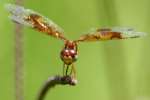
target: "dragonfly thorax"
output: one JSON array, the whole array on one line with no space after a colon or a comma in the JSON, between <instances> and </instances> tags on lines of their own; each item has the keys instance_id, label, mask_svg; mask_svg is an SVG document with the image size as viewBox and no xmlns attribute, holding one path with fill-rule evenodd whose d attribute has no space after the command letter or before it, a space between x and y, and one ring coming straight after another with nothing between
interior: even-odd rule
<instances>
[{"instance_id":1,"label":"dragonfly thorax","mask_svg":"<svg viewBox=\"0 0 150 100\"><path fill-rule=\"evenodd\" d=\"M65 46L61 52L60 56L62 60L65 64L69 65L76 61L77 59L77 44L75 42L71 41L66 41L65 44Z\"/></svg>"}]
</instances>

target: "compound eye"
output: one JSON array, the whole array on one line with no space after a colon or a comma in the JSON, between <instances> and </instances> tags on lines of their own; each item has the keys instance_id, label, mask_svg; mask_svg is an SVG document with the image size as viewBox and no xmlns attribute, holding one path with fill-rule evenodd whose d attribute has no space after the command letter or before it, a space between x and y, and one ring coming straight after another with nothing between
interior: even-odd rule
<instances>
[{"instance_id":1,"label":"compound eye","mask_svg":"<svg viewBox=\"0 0 150 100\"><path fill-rule=\"evenodd\" d=\"M70 50L70 55L72 56L76 55L76 54L75 50Z\"/></svg>"}]
</instances>

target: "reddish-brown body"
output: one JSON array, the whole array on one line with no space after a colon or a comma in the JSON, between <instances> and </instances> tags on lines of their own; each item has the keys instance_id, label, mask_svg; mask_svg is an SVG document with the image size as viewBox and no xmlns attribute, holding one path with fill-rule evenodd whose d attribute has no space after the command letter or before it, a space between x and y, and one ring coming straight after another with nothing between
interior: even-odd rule
<instances>
[{"instance_id":1,"label":"reddish-brown body","mask_svg":"<svg viewBox=\"0 0 150 100\"><path fill-rule=\"evenodd\" d=\"M76 71L75 73L75 67L74 69L73 63L77 60L78 54L77 44L76 41L66 40L65 43L65 45L60 54L60 57L63 62L64 62L63 71L63 75L68 75L68 70L69 66L73 66L71 67L71 71L70 74L73 75L71 76L75 78L76 74L75 76ZM66 71L65 73L64 71L65 67L66 68L65 72Z\"/></svg>"}]
</instances>

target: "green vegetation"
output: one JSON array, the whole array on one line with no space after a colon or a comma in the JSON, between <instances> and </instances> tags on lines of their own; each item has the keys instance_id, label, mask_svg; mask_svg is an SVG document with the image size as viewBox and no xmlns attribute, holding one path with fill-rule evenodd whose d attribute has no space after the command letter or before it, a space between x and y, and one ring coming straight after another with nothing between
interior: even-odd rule
<instances>
[{"instance_id":1,"label":"green vegetation","mask_svg":"<svg viewBox=\"0 0 150 100\"><path fill-rule=\"evenodd\" d=\"M120 40L101 42L93 42L81 43L79 46L79 58L75 65L77 72L78 83L76 87L63 86L65 87L57 86L54 90L49 92L45 100L150 100L150 61L149 63L150 55L150 44L149 36L141 38L124 40L118 41ZM150 33L150 5L149 7L150 1L146 0L43 0L43 2L40 0L24 0L24 4L25 8L29 8L39 12L44 15L51 19L65 30L65 36L70 39L76 39L85 32L90 29L94 27L119 26L132 27L139 31ZM24 30L24 67L25 74L24 78L25 82L24 90L25 94L25 100L35 100L38 92L46 79L50 76L58 74L62 74L62 62L59 57L59 54L63 44L62 42L56 39L42 34L29 28L25 27ZM14 97L14 25L8 18L8 12L4 8L4 4L13 2L9 0L1 0L0 3L0 72L0 100L15 100Z\"/></svg>"}]
</instances>

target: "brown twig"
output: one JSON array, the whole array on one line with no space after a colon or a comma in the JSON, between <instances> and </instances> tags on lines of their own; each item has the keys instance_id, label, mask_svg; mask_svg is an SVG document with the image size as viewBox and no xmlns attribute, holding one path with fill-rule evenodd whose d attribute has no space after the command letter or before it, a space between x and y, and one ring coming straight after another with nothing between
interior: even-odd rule
<instances>
[{"instance_id":1,"label":"brown twig","mask_svg":"<svg viewBox=\"0 0 150 100\"><path fill-rule=\"evenodd\" d=\"M57 76L59 75L55 76L49 77L47 81L46 81L39 94L37 100L44 100L45 97L48 91L49 90L53 88L54 86L59 85L68 85L66 84L73 86L77 84L77 80L73 79L69 76Z\"/></svg>"}]
</instances>

